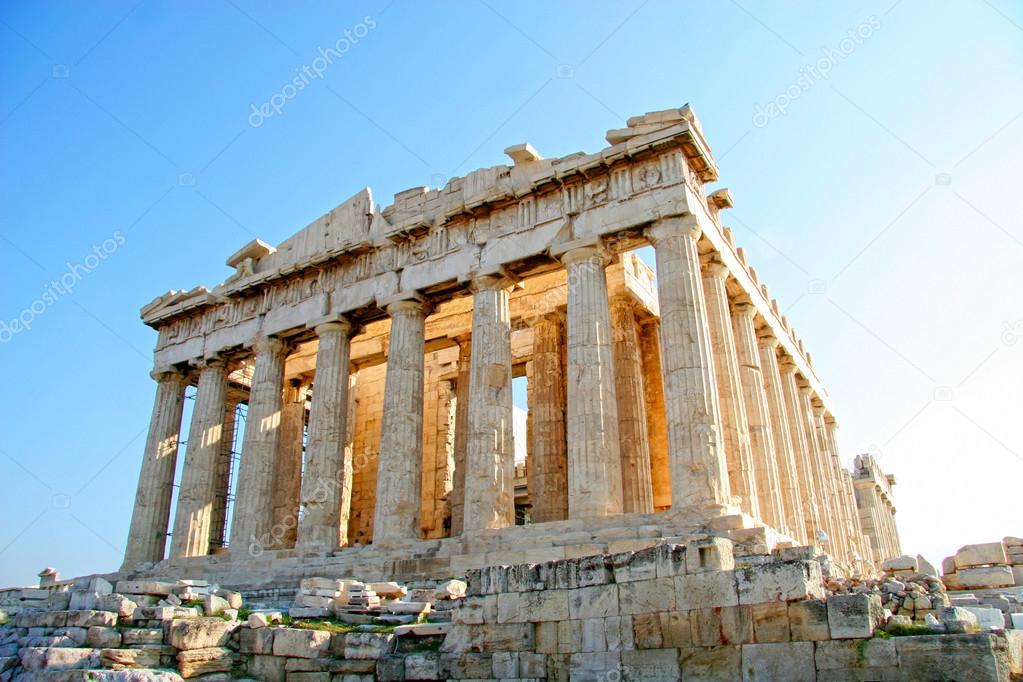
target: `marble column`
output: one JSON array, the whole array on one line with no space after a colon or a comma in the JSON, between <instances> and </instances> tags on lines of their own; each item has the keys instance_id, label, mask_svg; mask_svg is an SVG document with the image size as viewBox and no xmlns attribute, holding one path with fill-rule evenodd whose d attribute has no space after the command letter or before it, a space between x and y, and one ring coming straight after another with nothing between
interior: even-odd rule
<instances>
[{"instance_id":1,"label":"marble column","mask_svg":"<svg viewBox=\"0 0 1023 682\"><path fill-rule=\"evenodd\" d=\"M206 555L209 551L216 465L221 446L227 389L227 374L226 363L218 358L199 362L200 374L194 403L183 472L179 491L171 545L170 556L176 558Z\"/></svg>"},{"instance_id":2,"label":"marble column","mask_svg":"<svg viewBox=\"0 0 1023 682\"><path fill-rule=\"evenodd\" d=\"M470 333L456 338L459 350L456 384L456 398L454 465L453 487L451 493L451 533L453 537L461 534L463 530L466 456L469 437L468 417L469 411L472 343Z\"/></svg>"},{"instance_id":3,"label":"marble column","mask_svg":"<svg viewBox=\"0 0 1023 682\"><path fill-rule=\"evenodd\" d=\"M797 381L797 368L791 358L784 357L780 362L782 392L785 400L789 431L795 457L796 471L801 492L805 532L807 536L806 541L811 544L817 543L816 534L822 528L818 504L818 495L815 487L810 448L808 443L802 406Z\"/></svg>"},{"instance_id":4,"label":"marble column","mask_svg":"<svg viewBox=\"0 0 1023 682\"><path fill-rule=\"evenodd\" d=\"M710 336L713 353L723 434L723 440L727 461L731 493L741 498L740 509L754 518L760 519L760 513L755 471L749 437L746 412L740 379L739 366L731 322L729 299L726 284L729 269L720 262L709 261L703 269L703 284L707 305Z\"/></svg>"},{"instance_id":5,"label":"marble column","mask_svg":"<svg viewBox=\"0 0 1023 682\"><path fill-rule=\"evenodd\" d=\"M566 394L564 357L565 329L564 314L559 311L541 316L534 321L530 397L531 401L530 412L532 431L531 459L529 487L532 504L532 520L536 523L568 519L568 475L566 429Z\"/></svg>"},{"instance_id":6,"label":"marble column","mask_svg":"<svg viewBox=\"0 0 1023 682\"><path fill-rule=\"evenodd\" d=\"M472 336L474 346L471 359L468 423L463 520L463 532L505 527L515 525L514 490L514 465L511 329L508 290L511 282L501 275L485 275L474 278L471 287L473 293Z\"/></svg>"},{"instance_id":7,"label":"marble column","mask_svg":"<svg viewBox=\"0 0 1023 682\"><path fill-rule=\"evenodd\" d=\"M782 379L777 359L778 339L769 332L758 337L758 346L765 391L767 396L770 419L770 429L775 451L775 457L785 510L785 524L794 538L805 543L813 542L806 527L802 493L800 487L795 448L792 441L788 412L782 388Z\"/></svg>"},{"instance_id":8,"label":"marble column","mask_svg":"<svg viewBox=\"0 0 1023 682\"><path fill-rule=\"evenodd\" d=\"M618 415L622 478L622 504L624 513L650 513L654 512L650 453L647 435L647 422L642 361L635 311L635 302L631 297L620 295L611 300L611 327Z\"/></svg>"},{"instance_id":9,"label":"marble column","mask_svg":"<svg viewBox=\"0 0 1023 682\"><path fill-rule=\"evenodd\" d=\"M609 307L605 268L606 256L597 246L575 248L563 254L561 259L567 270L568 294L567 325L567 446L569 519L596 517L622 513L622 495L620 447Z\"/></svg>"},{"instance_id":10,"label":"marble column","mask_svg":"<svg viewBox=\"0 0 1023 682\"><path fill-rule=\"evenodd\" d=\"M813 390L801 381L796 381L802 409L804 432L807 444L807 452L817 505L820 527L829 535L828 552L837 557L840 550L840 543L834 539L837 534L837 529L835 525L834 503L828 477L824 454L819 438L813 411L812 400Z\"/></svg>"},{"instance_id":11,"label":"marble column","mask_svg":"<svg viewBox=\"0 0 1023 682\"><path fill-rule=\"evenodd\" d=\"M664 219L645 231L655 250L660 317L660 345L672 486L673 510L680 511L689 508L700 517L731 512L731 495L724 449L713 358L697 246L701 230L693 217Z\"/></svg>"},{"instance_id":12,"label":"marble column","mask_svg":"<svg viewBox=\"0 0 1023 682\"><path fill-rule=\"evenodd\" d=\"M281 434L280 427L283 396L284 364L287 348L283 341L274 336L260 337L253 345L255 355L247 418L241 455L229 546L234 556L257 555L274 544L271 535L273 511L272 492L276 458Z\"/></svg>"},{"instance_id":13,"label":"marble column","mask_svg":"<svg viewBox=\"0 0 1023 682\"><path fill-rule=\"evenodd\" d=\"M165 552L185 391L187 384L185 376L179 371L167 371L152 374L158 385L146 442L123 564L123 569L129 569L139 563L151 563L163 560Z\"/></svg>"},{"instance_id":14,"label":"marble column","mask_svg":"<svg viewBox=\"0 0 1023 682\"><path fill-rule=\"evenodd\" d=\"M643 382L647 421L647 437L650 453L654 511L662 511L670 508L672 503L671 486L671 476L669 464L663 382L660 362L659 319L651 316L641 324L640 341L643 366Z\"/></svg>"},{"instance_id":15,"label":"marble column","mask_svg":"<svg viewBox=\"0 0 1023 682\"><path fill-rule=\"evenodd\" d=\"M349 432L350 343L353 327L346 320L324 322L315 327L318 343L308 430L306 463L300 491L302 512L299 522L296 546L303 550L313 552L330 552L342 543L343 496L346 482L351 476L345 450Z\"/></svg>"},{"instance_id":16,"label":"marble column","mask_svg":"<svg viewBox=\"0 0 1023 682\"><path fill-rule=\"evenodd\" d=\"M285 385L281 412L280 435L275 464L271 501L273 510L271 532L272 546L276 548L290 548L295 546L299 518L306 407L309 386L300 379L292 379Z\"/></svg>"},{"instance_id":17,"label":"marble column","mask_svg":"<svg viewBox=\"0 0 1023 682\"><path fill-rule=\"evenodd\" d=\"M227 542L226 536L228 503L234 458L234 442L237 425L237 412L238 400L229 386L225 407L225 411L220 446L214 478L214 499L211 522L210 539L211 551L217 548L223 548Z\"/></svg>"},{"instance_id":18,"label":"marble column","mask_svg":"<svg viewBox=\"0 0 1023 682\"><path fill-rule=\"evenodd\" d=\"M849 540L850 536L848 519L844 496L841 492L839 475L840 467L837 454L832 447L824 420L824 407L817 399L812 404L814 421L818 442L821 449L831 506L830 512L833 516L833 527L836 534L836 539L838 556L844 565L848 566L850 554Z\"/></svg>"},{"instance_id":19,"label":"marble column","mask_svg":"<svg viewBox=\"0 0 1023 682\"><path fill-rule=\"evenodd\" d=\"M425 321L429 308L422 301L406 299L390 303L387 308L391 323L381 427L381 437L377 468L373 542L377 544L418 538L422 480L425 358Z\"/></svg>"},{"instance_id":20,"label":"marble column","mask_svg":"<svg viewBox=\"0 0 1023 682\"><path fill-rule=\"evenodd\" d=\"M792 534L788 527L783 497L783 485L779 477L779 470L771 425L772 417L758 350L755 323L756 307L749 303L739 303L731 307L731 320L738 364L739 378L748 427L749 440L756 480L760 514L763 521L775 529L788 535Z\"/></svg>"}]
</instances>

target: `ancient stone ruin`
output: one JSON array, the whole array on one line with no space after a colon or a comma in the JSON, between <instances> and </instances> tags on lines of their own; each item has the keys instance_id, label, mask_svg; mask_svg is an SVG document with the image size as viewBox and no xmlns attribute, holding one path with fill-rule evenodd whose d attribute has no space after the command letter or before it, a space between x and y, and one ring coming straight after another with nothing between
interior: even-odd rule
<instances>
[{"instance_id":1,"label":"ancient stone ruin","mask_svg":"<svg viewBox=\"0 0 1023 682\"><path fill-rule=\"evenodd\" d=\"M632 117L599 153L544 159L528 143L507 148L512 164L476 170L437 189L413 188L380 209L367 188L276 247L255 239L226 260L235 272L217 287L168 292L142 309L142 319L159 333L155 356L156 395L123 565L113 573L61 581L52 567L40 574L40 587L0 591L0 608L14 618L0 627L0 680L48 680L341 682L377 680L1006 680L1023 672L1023 633L1012 628L1023 605L1016 559L1023 561L1023 541L967 547L944 565L945 581L919 559L901 555L890 477L869 454L844 470L837 449L835 415L806 349L721 219L733 200L728 190L704 191L719 175L699 123L689 106ZM512 383L524 377L528 404L524 463L515 461ZM950 593L963 586L998 586L1001 592ZM657 275L635 252L652 246ZM180 480L175 480L181 441L187 441Z\"/></svg>"}]
</instances>

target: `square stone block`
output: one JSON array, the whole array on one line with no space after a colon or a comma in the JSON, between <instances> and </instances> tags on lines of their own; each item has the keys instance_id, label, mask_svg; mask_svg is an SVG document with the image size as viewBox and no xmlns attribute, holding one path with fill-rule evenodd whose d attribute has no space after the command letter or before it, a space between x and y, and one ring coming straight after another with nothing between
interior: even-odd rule
<instances>
[{"instance_id":1,"label":"square stone block","mask_svg":"<svg viewBox=\"0 0 1023 682\"><path fill-rule=\"evenodd\" d=\"M620 614L629 615L645 613L662 610L671 610L676 608L676 581L686 578L691 576L682 576L675 578L656 578L624 583L619 585L619 596Z\"/></svg>"},{"instance_id":2,"label":"square stone block","mask_svg":"<svg viewBox=\"0 0 1023 682\"><path fill-rule=\"evenodd\" d=\"M964 589L976 589L1006 587L1012 586L1016 583L1013 571L1009 566L990 566L988 567L960 568L956 573L960 587Z\"/></svg>"},{"instance_id":3,"label":"square stone block","mask_svg":"<svg viewBox=\"0 0 1023 682\"><path fill-rule=\"evenodd\" d=\"M818 670L842 670L880 668L898 666L898 661L894 639L873 638L864 642L860 641L841 640L823 641L816 645L815 661Z\"/></svg>"},{"instance_id":4,"label":"square stone block","mask_svg":"<svg viewBox=\"0 0 1023 682\"><path fill-rule=\"evenodd\" d=\"M1002 542L987 543L967 545L960 548L955 555L955 563L957 570L965 568L987 565L1003 565L1007 563L1005 548Z\"/></svg>"},{"instance_id":5,"label":"square stone block","mask_svg":"<svg viewBox=\"0 0 1023 682\"><path fill-rule=\"evenodd\" d=\"M639 682L676 680L680 679L679 652L674 648L663 648L661 649L635 650L622 652L621 660L622 672L620 679Z\"/></svg>"},{"instance_id":6,"label":"square stone block","mask_svg":"<svg viewBox=\"0 0 1023 682\"><path fill-rule=\"evenodd\" d=\"M681 610L688 610L700 608L733 606L738 604L738 598L735 579L735 570L704 572L675 577L675 604L662 604L660 610L670 610L674 608Z\"/></svg>"},{"instance_id":7,"label":"square stone block","mask_svg":"<svg viewBox=\"0 0 1023 682\"><path fill-rule=\"evenodd\" d=\"M573 653L570 658L570 679L574 682L606 682L609 672L614 671L620 672L622 652L603 652Z\"/></svg>"},{"instance_id":8,"label":"square stone block","mask_svg":"<svg viewBox=\"0 0 1023 682\"><path fill-rule=\"evenodd\" d=\"M793 641L818 641L830 639L827 605L825 601L815 600L790 602L788 606L788 615L790 627L790 636Z\"/></svg>"},{"instance_id":9,"label":"square stone block","mask_svg":"<svg viewBox=\"0 0 1023 682\"><path fill-rule=\"evenodd\" d=\"M880 624L884 616L880 599L878 595L858 594L842 594L829 597L827 601L828 624L832 639L869 638Z\"/></svg>"},{"instance_id":10,"label":"square stone block","mask_svg":"<svg viewBox=\"0 0 1023 682\"><path fill-rule=\"evenodd\" d=\"M611 651L620 650L630 650L635 648L633 636L632 616L611 616L604 619L607 644L607 650Z\"/></svg>"},{"instance_id":11,"label":"square stone block","mask_svg":"<svg viewBox=\"0 0 1023 682\"><path fill-rule=\"evenodd\" d=\"M775 682L782 679L788 682L815 682L817 676L814 658L814 643L807 641L781 643L755 643L742 646L742 682Z\"/></svg>"},{"instance_id":12,"label":"square stone block","mask_svg":"<svg viewBox=\"0 0 1023 682\"><path fill-rule=\"evenodd\" d=\"M659 613L648 613L632 615L633 634L634 644L637 649L654 649L662 647L661 617Z\"/></svg>"},{"instance_id":13,"label":"square stone block","mask_svg":"<svg viewBox=\"0 0 1023 682\"><path fill-rule=\"evenodd\" d=\"M733 543L728 539L716 537L712 537L687 543L685 557L687 573L697 573L709 571L725 571L733 569L735 565L733 551Z\"/></svg>"},{"instance_id":14,"label":"square stone block","mask_svg":"<svg viewBox=\"0 0 1023 682\"><path fill-rule=\"evenodd\" d=\"M681 649L679 658L682 672L681 680L688 682L734 682L740 679L740 672L742 660L740 646L715 646L713 647L694 647L686 649Z\"/></svg>"},{"instance_id":15,"label":"square stone block","mask_svg":"<svg viewBox=\"0 0 1023 682\"><path fill-rule=\"evenodd\" d=\"M824 592L820 564L815 561L774 562L760 566L735 569L740 604L752 604L813 598L823 598Z\"/></svg>"},{"instance_id":16,"label":"square stone block","mask_svg":"<svg viewBox=\"0 0 1023 682\"><path fill-rule=\"evenodd\" d=\"M276 630L273 641L273 654L277 656L303 658L317 658L323 656L330 645L331 633L325 631L309 630L290 628L283 628Z\"/></svg>"},{"instance_id":17,"label":"square stone block","mask_svg":"<svg viewBox=\"0 0 1023 682\"><path fill-rule=\"evenodd\" d=\"M790 626L788 614L788 605L784 602L769 602L751 606L754 632L754 641L760 643L781 642L790 641Z\"/></svg>"},{"instance_id":18,"label":"square stone block","mask_svg":"<svg viewBox=\"0 0 1023 682\"><path fill-rule=\"evenodd\" d=\"M668 648L677 648L688 647L693 645L692 618L696 611L666 611L658 614L661 638L661 646Z\"/></svg>"},{"instance_id":19,"label":"square stone block","mask_svg":"<svg viewBox=\"0 0 1023 682\"><path fill-rule=\"evenodd\" d=\"M569 591L568 602L568 617L574 619L617 616L619 612L619 597L618 586L614 584L607 584L581 588Z\"/></svg>"}]
</instances>

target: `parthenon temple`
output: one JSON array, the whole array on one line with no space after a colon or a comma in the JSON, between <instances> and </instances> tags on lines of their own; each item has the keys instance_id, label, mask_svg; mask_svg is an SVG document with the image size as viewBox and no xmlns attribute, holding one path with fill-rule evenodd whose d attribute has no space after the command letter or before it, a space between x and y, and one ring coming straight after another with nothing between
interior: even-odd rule
<instances>
[{"instance_id":1,"label":"parthenon temple","mask_svg":"<svg viewBox=\"0 0 1023 682\"><path fill-rule=\"evenodd\" d=\"M353 566L386 577L447 575L484 565L560 559L649 545L652 539L717 534L770 547L820 544L845 575L871 571L880 561L900 553L889 479L870 458L858 458L852 474L842 466L837 447L835 414L809 353L722 220L733 199L728 189L707 190L719 173L696 116L687 106L633 117L599 152L544 159L529 143L507 148L511 163L472 171L435 190L420 186L400 193L383 209L366 188L276 247L255 239L226 260L234 271L220 286L168 292L142 309L142 320L158 332L153 373L156 393L122 571L141 574L181 566L252 577L297 574L306 567L340 575ZM513 383L523 377L528 403L524 469L516 492ZM652 250L656 270L639 257Z\"/></svg>"}]
</instances>

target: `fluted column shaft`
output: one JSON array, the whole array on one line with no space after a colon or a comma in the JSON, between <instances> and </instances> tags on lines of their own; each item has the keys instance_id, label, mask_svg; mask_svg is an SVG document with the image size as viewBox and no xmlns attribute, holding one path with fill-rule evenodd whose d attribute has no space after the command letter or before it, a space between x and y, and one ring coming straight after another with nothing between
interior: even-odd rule
<instances>
[{"instance_id":1,"label":"fluted column shaft","mask_svg":"<svg viewBox=\"0 0 1023 682\"><path fill-rule=\"evenodd\" d=\"M816 535L822 528L819 511L817 490L815 485L810 447L807 441L804 413L800 398L796 375L798 370L790 358L786 358L780 363L782 392L784 396L788 420L789 431L795 457L796 470L802 495L802 503L807 542L813 544L817 542Z\"/></svg>"},{"instance_id":2,"label":"fluted column shaft","mask_svg":"<svg viewBox=\"0 0 1023 682\"><path fill-rule=\"evenodd\" d=\"M171 505L186 382L185 377L176 370L153 375L157 382L157 389L142 462L123 565L127 569L141 562L158 562L164 558Z\"/></svg>"},{"instance_id":3,"label":"fluted column shaft","mask_svg":"<svg viewBox=\"0 0 1023 682\"><path fill-rule=\"evenodd\" d=\"M570 518L594 517L622 513L622 498L620 448L609 307L605 269L606 257L597 247L582 247L567 252L561 258L567 269L568 290L567 339L568 354L567 421L568 499Z\"/></svg>"},{"instance_id":4,"label":"fluted column shaft","mask_svg":"<svg viewBox=\"0 0 1023 682\"><path fill-rule=\"evenodd\" d=\"M272 524L270 534L273 548L293 548L296 543L301 497L303 442L308 387L298 379L292 379L284 389L281 416L279 441L272 483Z\"/></svg>"},{"instance_id":5,"label":"fluted column shaft","mask_svg":"<svg viewBox=\"0 0 1023 682\"><path fill-rule=\"evenodd\" d=\"M451 536L459 536L463 531L466 469L466 458L469 436L469 425L468 419L470 395L472 342L471 335L465 335L457 338L459 353L456 386L456 400L453 486L451 493Z\"/></svg>"},{"instance_id":6,"label":"fluted column shaft","mask_svg":"<svg viewBox=\"0 0 1023 682\"><path fill-rule=\"evenodd\" d=\"M697 248L700 227L691 217L662 220L646 232L655 249L661 332L660 342L674 510L694 508L702 515L728 512L731 499L715 376L715 370Z\"/></svg>"},{"instance_id":7,"label":"fluted column shaft","mask_svg":"<svg viewBox=\"0 0 1023 682\"><path fill-rule=\"evenodd\" d=\"M532 431L531 461L529 486L532 503L532 519L535 523L568 519L568 473L565 413L566 399L564 355L565 333L564 314L550 313L539 317L533 324L533 339L531 385L530 389L531 407L530 412Z\"/></svg>"},{"instance_id":8,"label":"fluted column shaft","mask_svg":"<svg viewBox=\"0 0 1023 682\"><path fill-rule=\"evenodd\" d=\"M711 261L704 268L703 285L707 303L708 319L714 362L723 432L723 440L727 461L731 493L741 498L740 506L743 511L755 518L760 518L760 513L755 471L749 437L746 412L740 380L738 359L731 323L729 300L726 285L728 270L723 264Z\"/></svg>"},{"instance_id":9,"label":"fluted column shaft","mask_svg":"<svg viewBox=\"0 0 1023 682\"><path fill-rule=\"evenodd\" d=\"M821 448L831 506L830 512L834 518L833 525L837 536L838 554L844 564L848 566L851 552L850 542L850 523L847 513L845 497L840 486L840 465L837 454L833 448L829 438L824 419L824 409L822 405L814 402L813 407L814 424L817 432L818 442Z\"/></svg>"},{"instance_id":10,"label":"fluted column shaft","mask_svg":"<svg viewBox=\"0 0 1023 682\"><path fill-rule=\"evenodd\" d=\"M339 546L342 539L341 521L343 514L342 505L346 479L350 479L352 473L346 470L345 448L348 434L350 371L350 339L353 329L347 321L332 321L315 326L318 343L308 430L306 466L301 483L301 497L302 511L297 534L297 547L310 551L330 551Z\"/></svg>"},{"instance_id":11,"label":"fluted column shaft","mask_svg":"<svg viewBox=\"0 0 1023 682\"><path fill-rule=\"evenodd\" d=\"M387 309L391 323L378 462L373 542L377 543L418 538L422 482L424 394L425 322L429 306L415 300L402 300L388 304Z\"/></svg>"},{"instance_id":12,"label":"fluted column shaft","mask_svg":"<svg viewBox=\"0 0 1023 682\"><path fill-rule=\"evenodd\" d=\"M237 414L238 401L229 389L226 401L220 446L214 478L214 500L211 520L210 541L211 550L224 547L228 540L226 536L228 503L234 458L234 442L236 429L238 425Z\"/></svg>"},{"instance_id":13,"label":"fluted column shaft","mask_svg":"<svg viewBox=\"0 0 1023 682\"><path fill-rule=\"evenodd\" d=\"M767 334L758 338L758 346L765 391L767 396L770 419L770 430L775 449L775 457L785 510L785 524L795 538L808 543L813 541L809 531L806 527L795 449L791 438L788 413L782 388L782 380L776 354L778 343L777 337Z\"/></svg>"},{"instance_id":14,"label":"fluted column shaft","mask_svg":"<svg viewBox=\"0 0 1023 682\"><path fill-rule=\"evenodd\" d=\"M239 557L244 552L257 553L273 545L271 533L273 514L273 481L281 432L280 428L283 399L284 362L287 348L279 338L263 336L254 343L255 360L243 443L232 523L230 546L232 553Z\"/></svg>"},{"instance_id":15,"label":"fluted column shaft","mask_svg":"<svg viewBox=\"0 0 1023 682\"><path fill-rule=\"evenodd\" d=\"M739 370L739 383L741 387L747 422L750 447L755 472L760 513L764 522L783 533L792 535L787 523L777 458L771 426L771 414L758 349L754 322L756 308L748 303L740 303L732 307L732 327Z\"/></svg>"},{"instance_id":16,"label":"fluted column shaft","mask_svg":"<svg viewBox=\"0 0 1023 682\"><path fill-rule=\"evenodd\" d=\"M511 333L508 291L509 281L503 277L487 275L475 278L472 284L473 296L472 334L474 346L471 361L470 393L463 520L463 532L506 527L515 524L514 495L514 464Z\"/></svg>"},{"instance_id":17,"label":"fluted column shaft","mask_svg":"<svg viewBox=\"0 0 1023 682\"><path fill-rule=\"evenodd\" d=\"M838 556L836 542L832 539L835 535L833 504L827 478L823 455L817 432L812 405L812 390L806 385L797 380L798 399L801 409L803 430L806 440L808 461L816 498L820 528L827 532L829 552L832 556Z\"/></svg>"},{"instance_id":18,"label":"fluted column shaft","mask_svg":"<svg viewBox=\"0 0 1023 682\"><path fill-rule=\"evenodd\" d=\"M216 465L220 453L227 388L226 379L227 375L226 364L223 360L209 360L202 363L193 409L185 461L179 492L173 531L170 556L176 558L206 555L209 551Z\"/></svg>"},{"instance_id":19,"label":"fluted column shaft","mask_svg":"<svg viewBox=\"0 0 1023 682\"><path fill-rule=\"evenodd\" d=\"M611 321L618 416L622 475L623 511L627 513L650 513L654 512L650 454L647 432L647 422L642 360L633 300L625 296L617 296L611 302Z\"/></svg>"},{"instance_id":20,"label":"fluted column shaft","mask_svg":"<svg viewBox=\"0 0 1023 682\"><path fill-rule=\"evenodd\" d=\"M641 327L640 340L643 368L644 401L646 408L648 446L650 451L651 473L654 511L661 511L671 507L672 501L670 468L669 464L663 382L661 368L659 319L651 317Z\"/></svg>"}]
</instances>

